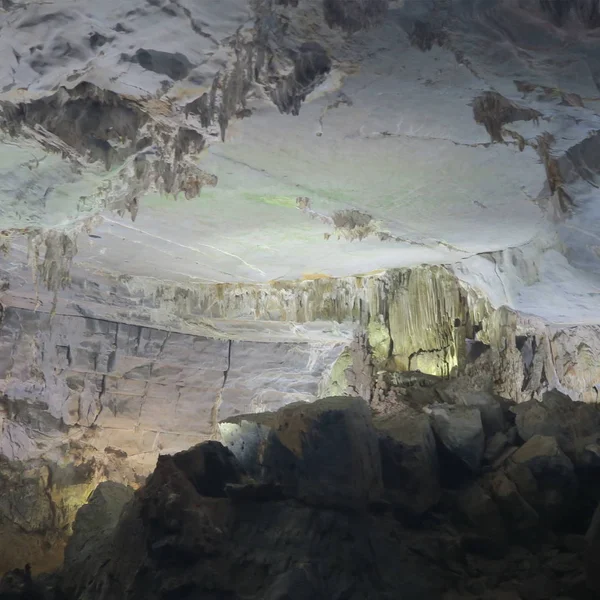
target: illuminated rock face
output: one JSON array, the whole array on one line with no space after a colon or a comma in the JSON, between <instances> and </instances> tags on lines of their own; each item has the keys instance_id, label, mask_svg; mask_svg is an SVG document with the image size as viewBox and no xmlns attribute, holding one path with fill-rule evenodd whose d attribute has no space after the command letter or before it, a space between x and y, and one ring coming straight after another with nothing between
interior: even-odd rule
<instances>
[{"instance_id":1,"label":"illuminated rock face","mask_svg":"<svg viewBox=\"0 0 600 600\"><path fill-rule=\"evenodd\" d=\"M4 360L3 369L4 413L2 453L12 459L28 459L54 450L68 439L85 440L101 451L110 453L111 449L125 452L133 463L152 467L158 453L178 451L215 435L217 419L237 413L276 409L291 401L310 400L316 398L321 375L342 350L335 345L262 343L210 339L146 328L75 317L54 317L11 309L5 315L2 339Z\"/></svg>"},{"instance_id":2,"label":"illuminated rock face","mask_svg":"<svg viewBox=\"0 0 600 600\"><path fill-rule=\"evenodd\" d=\"M199 307L211 300L216 332L221 325L240 337L225 340L73 315L54 315L13 308L5 309L0 336L2 355L0 382L4 395L1 447L5 457L22 460L58 451L66 439L84 441L101 452L122 451L142 473L151 468L159 452L175 452L216 435L218 420L239 414L275 410L293 401L309 401L330 392L355 393L375 403L389 392L377 373L414 371L455 378L476 390L490 390L516 400L538 399L545 390L559 388L580 400L595 401L598 368L592 360L598 344L597 328L585 327L558 330L505 309L494 310L487 300L463 285L445 268L425 267L361 279L319 280L274 289L237 286L219 291L207 287L193 300ZM305 341L294 341L294 327L305 337ZM353 338L353 329L362 327L365 333ZM222 315L237 315L237 320L223 320ZM280 341L265 341L271 334ZM321 332L310 329L320 323Z\"/></svg>"}]
</instances>

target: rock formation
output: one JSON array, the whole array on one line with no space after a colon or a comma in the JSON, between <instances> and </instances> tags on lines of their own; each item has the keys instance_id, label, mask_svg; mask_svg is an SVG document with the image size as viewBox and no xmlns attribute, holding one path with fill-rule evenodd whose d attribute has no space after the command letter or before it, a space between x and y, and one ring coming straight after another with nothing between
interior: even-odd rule
<instances>
[{"instance_id":1,"label":"rock formation","mask_svg":"<svg viewBox=\"0 0 600 600\"><path fill-rule=\"evenodd\" d=\"M0 425L0 537L0 573L10 571L18 593L34 593L31 575L60 566L68 539L67 567L84 573L96 559L76 549L98 514L106 529L94 532L94 543L110 554L111 528L127 539L115 506L136 490L129 510L146 510L137 534L152 537L166 525L153 513L170 500L156 487L174 485L184 498L169 513L218 497L198 523L189 522L191 539L163 541L147 555L152 561L181 540L183 556L226 556L236 570L228 518L247 519L239 544L268 516L264 542L289 517L288 540L305 528L307 562L271 573L239 566L249 589L218 588L237 573L217 569L214 594L283 596L294 588L315 596L363 594L394 546L410 570L414 557L390 538L439 509L462 553L477 548L493 555L523 535L542 540L549 530L579 532L595 510L600 353L598 198L600 4L595 0L224 0L212 3L171 0L17 2L0 3ZM337 554L369 566L363 580L332 583L309 565ZM374 527L381 545L374 554L346 555L343 539ZM232 477L206 492L183 455L207 459L197 477L216 477L213 459ZM436 556L434 570L415 563L415 573L456 586L456 571ZM378 582L389 594L435 594L416 580L401 591L393 581ZM337 533L330 539L311 520L330 519ZM559 543L522 560L550 560ZM358 521L339 516L341 507L366 511ZM346 398L322 414L318 398ZM585 543L595 549L599 535L595 517ZM78 595L89 583L72 575L70 594ZM324 539L332 544L314 557L308 547ZM598 558L590 550L584 556L591 578ZM313 463L298 455L299 439L306 443ZM255 510L258 497L267 516L236 513ZM464 532L485 519L487 533ZM206 441L231 443L235 460L219 446ZM348 473L356 467L356 485L348 486ZM94 490L88 509L75 516ZM383 510L388 504L402 526ZM582 522L572 523L574 505Z\"/></svg>"},{"instance_id":2,"label":"rock formation","mask_svg":"<svg viewBox=\"0 0 600 600\"><path fill-rule=\"evenodd\" d=\"M311 404L293 404L274 413L244 415L222 422L226 446L211 440L174 455L162 455L147 482L135 492L119 483L101 483L77 514L62 570L51 579L32 580L41 599L57 594L66 599L171 598L365 598L498 599L595 598L597 593L598 515L599 491L581 487L586 478L597 477L599 466L569 460L569 442L560 437L552 410L537 421L550 435L535 435L525 441L515 434L514 414L519 407L491 397L472 410L482 416L487 409L500 410L504 420L500 431L483 433L488 448L500 433L510 440L497 456L482 458L466 470L459 465L472 440L457 440L452 449L435 431L436 416L430 410L447 384L441 379L420 408L399 401L392 416L372 419L367 403L357 398L326 398ZM0 585L23 599L23 570L7 574ZM561 415L573 416L581 406L564 398ZM392 426L406 419L427 434L415 435L415 429ZM467 478L443 477L457 467ZM445 403L447 410L465 405Z\"/></svg>"}]
</instances>

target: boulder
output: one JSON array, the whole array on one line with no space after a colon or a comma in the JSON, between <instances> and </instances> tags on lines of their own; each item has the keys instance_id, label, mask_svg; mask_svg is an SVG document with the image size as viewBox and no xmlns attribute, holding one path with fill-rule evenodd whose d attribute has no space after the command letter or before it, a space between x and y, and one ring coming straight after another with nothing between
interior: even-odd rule
<instances>
[{"instance_id":1,"label":"boulder","mask_svg":"<svg viewBox=\"0 0 600 600\"><path fill-rule=\"evenodd\" d=\"M176 468L183 472L201 496L212 497L226 497L226 486L230 484L240 484L246 480L246 473L235 458L232 452L216 441L208 441L173 455L172 460Z\"/></svg>"},{"instance_id":2,"label":"boulder","mask_svg":"<svg viewBox=\"0 0 600 600\"><path fill-rule=\"evenodd\" d=\"M529 502L535 503L539 488L537 481L530 469L526 465L515 463L509 460L505 460L505 473L516 486L522 496ZM513 454L519 449L515 448Z\"/></svg>"},{"instance_id":3,"label":"boulder","mask_svg":"<svg viewBox=\"0 0 600 600\"><path fill-rule=\"evenodd\" d=\"M474 392L461 394L457 399L457 404L478 409L480 413L483 429L486 437L490 437L499 432L503 432L506 428L506 424L503 407L497 398L493 395L485 391L478 391Z\"/></svg>"},{"instance_id":4,"label":"boulder","mask_svg":"<svg viewBox=\"0 0 600 600\"><path fill-rule=\"evenodd\" d=\"M133 489L122 484L111 482L104 482L99 484L89 498L87 503L78 510L73 527L73 533L69 541L69 545L65 551L65 562L70 563L76 560L84 559L84 554L92 536L104 537L106 532L110 532L115 528L124 507L133 497Z\"/></svg>"},{"instance_id":5,"label":"boulder","mask_svg":"<svg viewBox=\"0 0 600 600\"><path fill-rule=\"evenodd\" d=\"M501 432L497 432L490 438L486 440L484 455L484 461L489 464L492 464L504 451L508 447L509 443L507 435Z\"/></svg>"},{"instance_id":6,"label":"boulder","mask_svg":"<svg viewBox=\"0 0 600 600\"><path fill-rule=\"evenodd\" d=\"M354 397L334 397L318 400L313 403L293 403L274 413L263 413L233 417L220 423L219 427L224 444L230 449L244 468L252 475L262 481L271 480L281 485L286 496L300 499L308 503L362 509L370 502L380 498L383 491L378 437L372 422L370 409L364 400Z\"/></svg>"},{"instance_id":7,"label":"boulder","mask_svg":"<svg viewBox=\"0 0 600 600\"><path fill-rule=\"evenodd\" d=\"M480 539L487 541L486 546L494 548L500 554L505 548L506 537L505 532L505 526L499 508L490 495L477 483L473 483L457 493L455 500L456 509L469 526L475 529Z\"/></svg>"},{"instance_id":8,"label":"boulder","mask_svg":"<svg viewBox=\"0 0 600 600\"><path fill-rule=\"evenodd\" d=\"M123 582L148 569L144 561L157 565L187 565L191 561L219 555L225 544L225 535L231 523L230 501L225 497L228 484L241 484L246 476L231 452L217 442L205 442L173 456L163 455L159 457L156 468L143 487L135 493L127 487L112 483L101 484L92 495L88 503L79 510L74 525L74 533L65 552L64 581L63 588L68 598L95 597L94 588L102 588L103 597L111 600L122 597ZM167 591L156 590L157 597L169 596ZM147 573L148 581L152 581L152 574Z\"/></svg>"},{"instance_id":9,"label":"boulder","mask_svg":"<svg viewBox=\"0 0 600 600\"><path fill-rule=\"evenodd\" d=\"M555 437L537 435L533 437L514 453L511 458L514 463L525 465L529 468L538 482L542 479L550 477L564 482L570 484L574 482L573 464L561 449Z\"/></svg>"},{"instance_id":10,"label":"boulder","mask_svg":"<svg viewBox=\"0 0 600 600\"><path fill-rule=\"evenodd\" d=\"M555 437L536 435L530 439L510 457L513 467L511 477L520 472L519 476L522 480L526 467L535 481L535 490L532 483L528 482L525 495L530 497L533 506L552 522L565 518L573 507L573 503L577 495L577 482L573 464L561 449ZM525 485L517 483L523 491Z\"/></svg>"},{"instance_id":11,"label":"boulder","mask_svg":"<svg viewBox=\"0 0 600 600\"><path fill-rule=\"evenodd\" d=\"M507 528L513 539L520 542L527 539L537 536L539 528L539 516L527 501L523 498L514 482L509 479L503 472L497 472L491 479L489 488L491 494L495 501L506 524Z\"/></svg>"},{"instance_id":12,"label":"boulder","mask_svg":"<svg viewBox=\"0 0 600 600\"><path fill-rule=\"evenodd\" d=\"M589 451L593 452L594 445L600 443L600 410L594 405L573 401L567 396L556 390L544 393L541 403L534 400L515 405L510 409L516 416L516 424L520 437L526 441L537 435L555 437L562 451L576 464L586 465L586 461L590 461Z\"/></svg>"},{"instance_id":13,"label":"boulder","mask_svg":"<svg viewBox=\"0 0 600 600\"><path fill-rule=\"evenodd\" d=\"M406 410L398 413L376 417L373 422L379 437L379 447L382 464L382 474L386 497L394 505L416 516L422 515L439 501L441 488L439 478L439 469L435 438L428 416L411 410Z\"/></svg>"},{"instance_id":14,"label":"boulder","mask_svg":"<svg viewBox=\"0 0 600 600\"><path fill-rule=\"evenodd\" d=\"M434 433L445 456L453 459L471 472L477 471L481 463L485 445L485 438L480 411L476 408L443 404L436 404L426 409L430 416Z\"/></svg>"},{"instance_id":15,"label":"boulder","mask_svg":"<svg viewBox=\"0 0 600 600\"><path fill-rule=\"evenodd\" d=\"M239 501L221 497L218 487L214 497L201 496L189 470L180 466L197 463L189 460L184 461L168 456L161 457L154 472L125 507L114 531L108 533L105 552L97 552L95 561L83 564L77 580L83 583L74 590L66 581L67 598L119 600L125 596L132 600L156 600L175 599L238 600L242 598L273 600L316 598L369 598L417 600L421 598L438 598L451 577L410 550L405 529L391 515L335 509L289 499L262 497L258 500L248 496ZM227 491L247 484L225 483ZM215 481L210 467L205 472L207 481ZM192 452L201 460L202 444Z\"/></svg>"},{"instance_id":16,"label":"boulder","mask_svg":"<svg viewBox=\"0 0 600 600\"><path fill-rule=\"evenodd\" d=\"M588 470L595 471L600 471L600 444L598 440L589 440L589 443L582 444L580 452L578 454L578 465Z\"/></svg>"}]
</instances>

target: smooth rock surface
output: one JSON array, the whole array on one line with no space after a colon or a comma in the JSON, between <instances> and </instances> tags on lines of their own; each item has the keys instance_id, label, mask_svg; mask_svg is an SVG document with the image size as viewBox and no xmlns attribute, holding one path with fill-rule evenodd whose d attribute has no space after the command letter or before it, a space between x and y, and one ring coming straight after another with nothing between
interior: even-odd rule
<instances>
[{"instance_id":1,"label":"smooth rock surface","mask_svg":"<svg viewBox=\"0 0 600 600\"><path fill-rule=\"evenodd\" d=\"M447 405L435 405L428 409L431 418L432 426L439 442L449 455L454 458L466 468L475 472L479 467L483 456L485 445L485 438L480 411L475 408Z\"/></svg>"}]
</instances>

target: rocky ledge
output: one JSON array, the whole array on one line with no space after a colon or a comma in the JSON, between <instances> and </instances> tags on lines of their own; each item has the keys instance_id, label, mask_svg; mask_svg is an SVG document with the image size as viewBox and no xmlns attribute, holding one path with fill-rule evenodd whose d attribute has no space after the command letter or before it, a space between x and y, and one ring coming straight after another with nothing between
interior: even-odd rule
<instances>
[{"instance_id":1,"label":"rocky ledge","mask_svg":"<svg viewBox=\"0 0 600 600\"><path fill-rule=\"evenodd\" d=\"M484 393L457 394L437 379L413 373L405 397L384 414L375 414L361 398L338 397L290 405L277 412L233 417L220 424L223 443L210 440L178 454L161 456L152 475L137 491L115 482L101 483L78 513L61 572L34 580L28 568L7 573L1 583L0 598L127 599L374 599L473 598L506 600L593 599L600 591L600 487L596 484L600 467L600 411L596 406L574 402L558 392L549 392L542 403L534 401L518 404Z\"/></svg>"}]
</instances>

